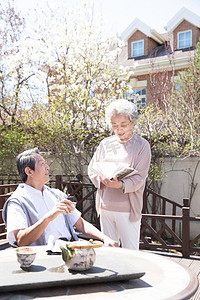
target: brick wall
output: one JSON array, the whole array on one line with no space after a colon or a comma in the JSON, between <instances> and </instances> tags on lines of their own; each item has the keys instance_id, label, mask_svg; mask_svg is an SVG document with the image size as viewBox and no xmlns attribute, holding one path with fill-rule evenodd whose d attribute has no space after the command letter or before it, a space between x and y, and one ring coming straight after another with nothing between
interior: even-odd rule
<instances>
[{"instance_id":1,"label":"brick wall","mask_svg":"<svg viewBox=\"0 0 200 300\"><path fill-rule=\"evenodd\" d=\"M196 27L192 24L185 20L183 20L175 29L173 32L173 47L175 51L177 48L177 42L178 44L177 37L177 33L180 32L190 30L192 30L192 45L194 48L196 44L199 40L200 36L200 29Z\"/></svg>"},{"instance_id":2,"label":"brick wall","mask_svg":"<svg viewBox=\"0 0 200 300\"><path fill-rule=\"evenodd\" d=\"M137 41L144 40L144 54L145 56L149 54L154 48L158 46L158 44L152 39L147 36L143 33L141 31L137 30L137 31L133 33L133 34L128 40L128 58L130 58L132 57L131 50L131 43Z\"/></svg>"}]
</instances>

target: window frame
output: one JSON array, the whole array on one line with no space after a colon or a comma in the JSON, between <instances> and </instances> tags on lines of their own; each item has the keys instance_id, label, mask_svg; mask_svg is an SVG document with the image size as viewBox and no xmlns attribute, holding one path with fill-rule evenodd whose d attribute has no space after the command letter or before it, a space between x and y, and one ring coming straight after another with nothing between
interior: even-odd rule
<instances>
[{"instance_id":1,"label":"window frame","mask_svg":"<svg viewBox=\"0 0 200 300\"><path fill-rule=\"evenodd\" d=\"M137 105L138 111L138 115L141 115L141 111L142 111L147 108L146 99L146 92L147 88L145 87L140 88L136 87L138 88L133 88L132 93L127 95L126 98L130 101ZM145 99L145 102L144 102L141 100ZM144 94L142 93L143 91L145 92Z\"/></svg>"},{"instance_id":2,"label":"window frame","mask_svg":"<svg viewBox=\"0 0 200 300\"><path fill-rule=\"evenodd\" d=\"M144 54L144 39L140 40L134 41L131 42L131 57L137 57L145 55ZM135 55L133 55L133 44L138 44L139 43L142 42L143 44L143 54Z\"/></svg>"},{"instance_id":3,"label":"window frame","mask_svg":"<svg viewBox=\"0 0 200 300\"><path fill-rule=\"evenodd\" d=\"M190 30L192 29L188 30L177 32L177 41L178 47L176 48L180 49L184 49L187 48L192 47L192 30ZM191 33L190 40L190 46L188 46L180 47L179 42L180 44L180 34L186 33L189 32Z\"/></svg>"}]
</instances>

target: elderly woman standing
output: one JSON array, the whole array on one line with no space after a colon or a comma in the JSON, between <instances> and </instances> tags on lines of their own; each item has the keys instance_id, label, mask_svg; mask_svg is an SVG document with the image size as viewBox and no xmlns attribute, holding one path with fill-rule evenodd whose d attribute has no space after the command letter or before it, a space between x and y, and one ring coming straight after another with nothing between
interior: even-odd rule
<instances>
[{"instance_id":1,"label":"elderly woman standing","mask_svg":"<svg viewBox=\"0 0 200 300\"><path fill-rule=\"evenodd\" d=\"M136 123L138 115L136 105L129 101L124 99L120 99L110 103L106 110L106 122L115 134L104 139L100 143L88 167L88 174L91 180L97 189L96 206L97 212L100 216L101 231L113 239L120 242L122 247L139 250L139 245L141 218L141 214L143 203L143 193L151 159L151 152L149 142L133 132L134 127ZM128 163L129 166L136 169L136 173L131 174L119 181L116 177L110 178L101 177L94 173L91 169L96 162L112 162L117 164L122 163Z\"/></svg>"}]
</instances>

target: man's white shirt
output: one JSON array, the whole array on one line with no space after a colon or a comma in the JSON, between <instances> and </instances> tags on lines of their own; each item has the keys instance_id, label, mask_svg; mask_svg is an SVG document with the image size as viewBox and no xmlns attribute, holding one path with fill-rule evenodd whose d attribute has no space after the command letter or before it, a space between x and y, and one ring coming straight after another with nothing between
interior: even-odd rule
<instances>
[{"instance_id":1,"label":"man's white shirt","mask_svg":"<svg viewBox=\"0 0 200 300\"><path fill-rule=\"evenodd\" d=\"M23 184L26 192L29 198L34 205L38 213L40 219L52 209L58 201L55 195L44 186L43 193L40 191L26 184ZM7 238L10 243L14 243L15 239L13 231L19 229L26 228L28 227L27 218L22 208L17 204L13 202L8 202L7 219ZM71 235L65 224L64 215L60 214L52 221L48 224L44 232L46 241L47 244L50 235L54 235L53 236L55 240L61 237L66 237L64 238L71 239ZM72 225L74 225L79 218L81 214L77 209L72 213L68 215Z\"/></svg>"}]
</instances>

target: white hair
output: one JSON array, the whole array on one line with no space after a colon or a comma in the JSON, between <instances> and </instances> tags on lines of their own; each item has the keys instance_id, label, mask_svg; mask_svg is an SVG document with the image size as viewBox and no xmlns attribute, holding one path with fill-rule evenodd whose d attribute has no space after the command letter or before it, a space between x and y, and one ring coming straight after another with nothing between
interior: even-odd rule
<instances>
[{"instance_id":1,"label":"white hair","mask_svg":"<svg viewBox=\"0 0 200 300\"><path fill-rule=\"evenodd\" d=\"M111 124L111 120L112 116L118 114L127 116L131 122L135 124L137 122L138 116L138 112L137 107L133 102L129 101L126 99L119 99L114 101L109 104L105 111L105 118L106 122L110 129L111 128L112 128Z\"/></svg>"}]
</instances>

